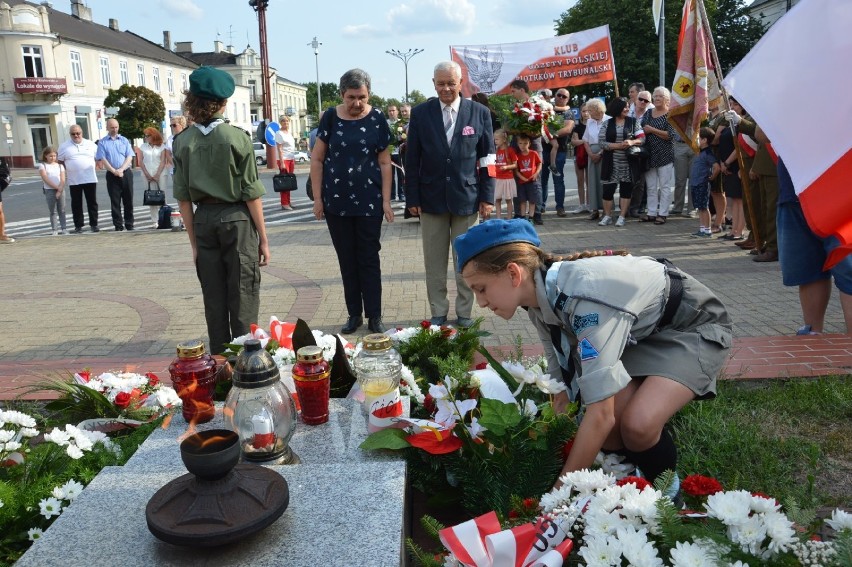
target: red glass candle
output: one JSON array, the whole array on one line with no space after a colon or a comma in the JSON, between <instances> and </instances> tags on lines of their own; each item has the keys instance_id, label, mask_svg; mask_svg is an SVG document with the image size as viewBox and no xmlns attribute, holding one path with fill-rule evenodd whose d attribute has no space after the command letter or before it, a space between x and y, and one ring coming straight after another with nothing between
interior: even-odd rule
<instances>
[{"instance_id":1,"label":"red glass candle","mask_svg":"<svg viewBox=\"0 0 852 567\"><path fill-rule=\"evenodd\" d=\"M297 353L297 363L293 366L292 374L301 406L301 416L304 423L310 425L316 425L328 422L330 390L330 365L323 359L322 348L315 346L301 347Z\"/></svg>"},{"instance_id":2,"label":"red glass candle","mask_svg":"<svg viewBox=\"0 0 852 567\"><path fill-rule=\"evenodd\" d=\"M204 423L212 420L215 414L213 399L216 384L217 368L216 362L213 357L206 352L203 343L200 339L177 344L177 357L168 368L175 389L182 402L182 413L185 420L189 423Z\"/></svg>"}]
</instances>

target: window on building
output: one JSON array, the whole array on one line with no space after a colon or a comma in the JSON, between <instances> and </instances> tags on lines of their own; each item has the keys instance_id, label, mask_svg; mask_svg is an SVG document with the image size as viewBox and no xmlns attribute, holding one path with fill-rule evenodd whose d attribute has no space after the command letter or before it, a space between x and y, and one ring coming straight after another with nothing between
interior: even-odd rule
<instances>
[{"instance_id":1,"label":"window on building","mask_svg":"<svg viewBox=\"0 0 852 567\"><path fill-rule=\"evenodd\" d=\"M102 82L103 86L110 86L111 82L110 72L109 65L109 61L108 57L102 56L100 58L100 66Z\"/></svg>"},{"instance_id":2,"label":"window on building","mask_svg":"<svg viewBox=\"0 0 852 567\"><path fill-rule=\"evenodd\" d=\"M84 139L90 139L89 122L88 115L84 114L75 114L75 123L81 127Z\"/></svg>"},{"instance_id":3,"label":"window on building","mask_svg":"<svg viewBox=\"0 0 852 567\"><path fill-rule=\"evenodd\" d=\"M22 46L25 74L26 77L44 77L44 65L41 47L35 46Z\"/></svg>"},{"instance_id":4,"label":"window on building","mask_svg":"<svg viewBox=\"0 0 852 567\"><path fill-rule=\"evenodd\" d=\"M167 70L167 85L168 91L170 94L174 94L174 81L173 72L171 69Z\"/></svg>"},{"instance_id":5,"label":"window on building","mask_svg":"<svg viewBox=\"0 0 852 567\"><path fill-rule=\"evenodd\" d=\"M250 115L251 121L253 124L258 121L258 116L256 112L251 112Z\"/></svg>"},{"instance_id":6,"label":"window on building","mask_svg":"<svg viewBox=\"0 0 852 567\"><path fill-rule=\"evenodd\" d=\"M248 81L248 86L250 90L250 96L251 100L255 100L257 97L257 88L256 81L251 79L249 80Z\"/></svg>"},{"instance_id":7,"label":"window on building","mask_svg":"<svg viewBox=\"0 0 852 567\"><path fill-rule=\"evenodd\" d=\"M242 106L243 112L242 111L243 122L246 122L248 117L246 104L244 102Z\"/></svg>"},{"instance_id":8,"label":"window on building","mask_svg":"<svg viewBox=\"0 0 852 567\"><path fill-rule=\"evenodd\" d=\"M75 83L83 83L83 74L82 69L81 56L79 52L75 51L70 51L70 59L72 71L72 78Z\"/></svg>"},{"instance_id":9,"label":"window on building","mask_svg":"<svg viewBox=\"0 0 852 567\"><path fill-rule=\"evenodd\" d=\"M188 90L188 86L187 73L183 72L181 74L181 91L184 92Z\"/></svg>"},{"instance_id":10,"label":"window on building","mask_svg":"<svg viewBox=\"0 0 852 567\"><path fill-rule=\"evenodd\" d=\"M145 86L145 74L144 65L138 62L137 67L137 82L138 86Z\"/></svg>"},{"instance_id":11,"label":"window on building","mask_svg":"<svg viewBox=\"0 0 852 567\"><path fill-rule=\"evenodd\" d=\"M157 92L161 91L160 77L159 68L155 66L152 68L153 78L153 82L154 90Z\"/></svg>"},{"instance_id":12,"label":"window on building","mask_svg":"<svg viewBox=\"0 0 852 567\"><path fill-rule=\"evenodd\" d=\"M119 61L119 65L121 81L122 84L129 84L129 76L128 65L126 61Z\"/></svg>"}]
</instances>

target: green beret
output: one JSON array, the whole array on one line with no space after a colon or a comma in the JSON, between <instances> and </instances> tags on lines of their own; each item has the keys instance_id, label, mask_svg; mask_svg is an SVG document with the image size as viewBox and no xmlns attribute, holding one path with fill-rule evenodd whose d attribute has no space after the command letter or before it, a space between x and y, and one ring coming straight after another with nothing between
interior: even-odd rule
<instances>
[{"instance_id":1,"label":"green beret","mask_svg":"<svg viewBox=\"0 0 852 567\"><path fill-rule=\"evenodd\" d=\"M235 85L233 77L229 74L225 72L215 68L207 66L203 66L198 68L191 73L189 78L190 92L196 96L213 100L222 100L227 99L232 96L235 90Z\"/></svg>"}]
</instances>

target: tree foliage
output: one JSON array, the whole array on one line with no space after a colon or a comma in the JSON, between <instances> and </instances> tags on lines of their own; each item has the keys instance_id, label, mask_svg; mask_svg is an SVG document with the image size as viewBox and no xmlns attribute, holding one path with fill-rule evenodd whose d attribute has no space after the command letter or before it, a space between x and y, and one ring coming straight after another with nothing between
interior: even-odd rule
<instances>
[{"instance_id":1,"label":"tree foliage","mask_svg":"<svg viewBox=\"0 0 852 567\"><path fill-rule=\"evenodd\" d=\"M649 91L659 84L659 41L653 22L650 2L637 2L633 0L578 0L575 5L564 12L556 22L556 35L562 35L609 24L620 96L625 96L631 82L643 82ZM763 34L763 25L757 20L750 17L744 0L704 0L722 70L726 72L739 62ZM665 4L665 86L670 88L676 68L677 46L683 7L683 0L668 0ZM600 96L613 97L616 91L612 82L572 87L572 94L582 97Z\"/></svg>"},{"instance_id":2,"label":"tree foliage","mask_svg":"<svg viewBox=\"0 0 852 567\"><path fill-rule=\"evenodd\" d=\"M338 89L338 85L330 82L322 82L320 89L322 110L336 106L342 102ZM306 95L307 101L307 113L316 119L318 113L317 104L317 82L309 82L304 84L307 89Z\"/></svg>"},{"instance_id":3,"label":"tree foliage","mask_svg":"<svg viewBox=\"0 0 852 567\"><path fill-rule=\"evenodd\" d=\"M161 96L155 92L145 87L125 84L117 89L110 89L103 103L105 107L118 107L118 113L113 117L119 122L121 134L130 140L138 139L143 137L143 130L148 127L153 127L159 130L166 115L165 105Z\"/></svg>"}]
</instances>

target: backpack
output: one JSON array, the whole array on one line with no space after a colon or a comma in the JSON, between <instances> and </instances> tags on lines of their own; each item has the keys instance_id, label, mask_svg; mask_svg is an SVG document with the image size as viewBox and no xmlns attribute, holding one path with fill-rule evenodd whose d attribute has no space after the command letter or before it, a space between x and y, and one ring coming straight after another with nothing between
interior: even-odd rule
<instances>
[{"instance_id":1,"label":"backpack","mask_svg":"<svg viewBox=\"0 0 852 567\"><path fill-rule=\"evenodd\" d=\"M171 229L171 214L174 208L167 204L160 206L158 217L158 229Z\"/></svg>"},{"instance_id":2,"label":"backpack","mask_svg":"<svg viewBox=\"0 0 852 567\"><path fill-rule=\"evenodd\" d=\"M0 192L6 189L10 184L12 179L10 169L5 159L0 156Z\"/></svg>"}]
</instances>

